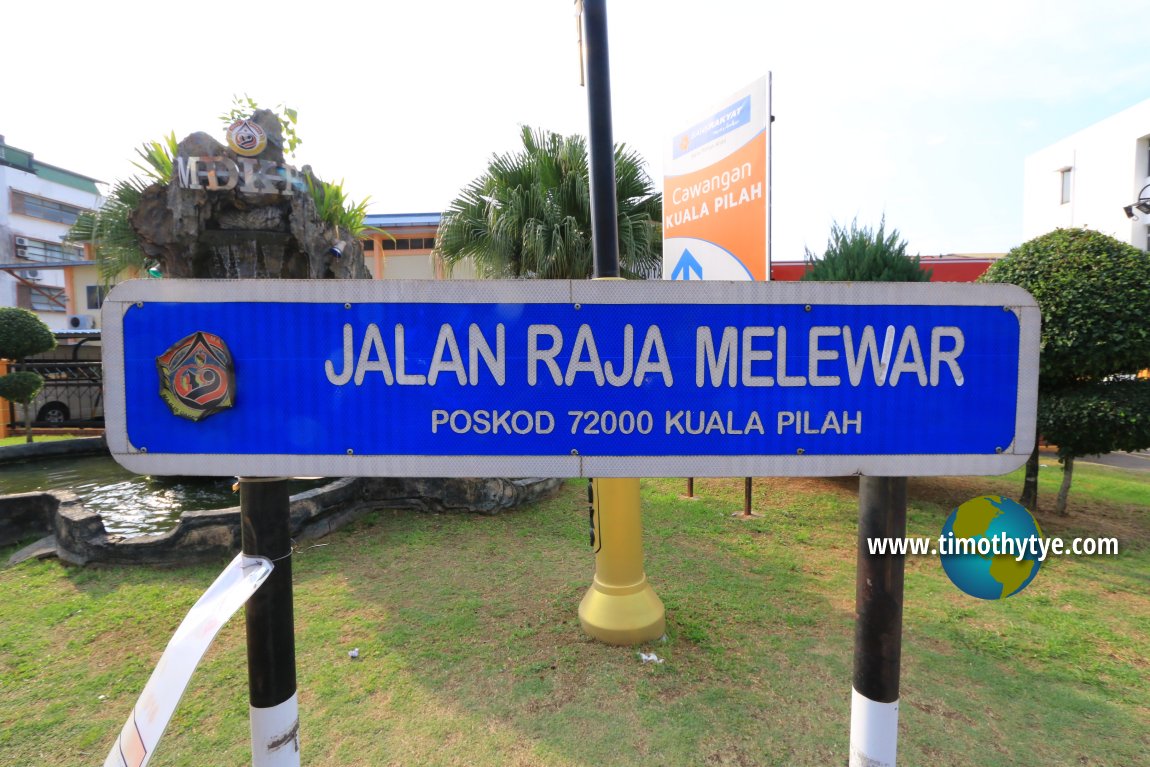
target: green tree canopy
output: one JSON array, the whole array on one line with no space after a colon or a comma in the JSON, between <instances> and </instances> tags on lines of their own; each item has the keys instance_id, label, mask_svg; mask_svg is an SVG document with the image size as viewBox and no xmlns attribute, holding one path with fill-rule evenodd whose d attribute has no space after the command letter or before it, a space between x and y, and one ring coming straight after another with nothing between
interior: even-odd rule
<instances>
[{"instance_id":1,"label":"green tree canopy","mask_svg":"<svg viewBox=\"0 0 1150 767\"><path fill-rule=\"evenodd\" d=\"M1038 302L1042 315L1040 386L1047 389L1075 381L1098 381L1111 375L1133 373L1150 366L1150 323L1147 319L1147 309L1150 305L1150 255L1107 235L1086 229L1059 229L1033 239L1011 250L1006 257L991 266L981 280L1015 284L1029 291Z\"/></svg>"},{"instance_id":2,"label":"green tree canopy","mask_svg":"<svg viewBox=\"0 0 1150 767\"><path fill-rule=\"evenodd\" d=\"M855 219L848 229L834 222L825 253L820 259L808 249L805 257L809 269L802 279L812 281L861 281L906 282L929 281L931 273L920 268L919 256L908 256L906 252L907 244L896 229L886 233L884 216L876 230L859 226Z\"/></svg>"},{"instance_id":3,"label":"green tree canopy","mask_svg":"<svg viewBox=\"0 0 1150 767\"><path fill-rule=\"evenodd\" d=\"M583 279L592 276L593 266L587 141L580 135L565 136L524 126L521 134L523 150L492 157L485 173L466 186L446 210L438 232L436 252L449 268L470 258L482 276ZM622 145L615 146L620 268L625 277L637 277L657 271L661 262L662 231L661 226L662 196L658 193L641 156Z\"/></svg>"},{"instance_id":4,"label":"green tree canopy","mask_svg":"<svg viewBox=\"0 0 1150 767\"><path fill-rule=\"evenodd\" d=\"M1116 450L1137 451L1150 446L1150 381L1125 379L1076 385L1046 392L1040 398L1038 428L1046 439L1058 445L1062 452L1075 456L1107 453Z\"/></svg>"},{"instance_id":5,"label":"green tree canopy","mask_svg":"<svg viewBox=\"0 0 1150 767\"><path fill-rule=\"evenodd\" d=\"M0 358L14 360L19 360L31 355L51 350L56 347L56 340L50 329L33 313L25 309L4 306L0 311Z\"/></svg>"},{"instance_id":6,"label":"green tree canopy","mask_svg":"<svg viewBox=\"0 0 1150 767\"><path fill-rule=\"evenodd\" d=\"M0 312L0 358L17 361L34 354L52 350L57 346L55 336L43 321L32 312L21 308L1 307ZM27 371L14 371L0 378L0 397L25 405L32 401L42 388L44 380L38 373ZM32 442L31 426L32 418L30 409L25 408L26 440Z\"/></svg>"},{"instance_id":7,"label":"green tree canopy","mask_svg":"<svg viewBox=\"0 0 1150 767\"><path fill-rule=\"evenodd\" d=\"M1057 445L1065 472L1055 511L1065 513L1074 457L1117 450L1137 450L1150 447L1150 381L1122 379L1150 366L1150 325L1145 314L1150 303L1150 255L1107 235L1086 229L1058 229L1021 244L989 269L981 280L1015 284L1029 291L1037 300L1042 316L1039 369L1038 429L1041 436ZM1038 454L1036 448L1028 465L1021 502L1033 510L1037 503Z\"/></svg>"},{"instance_id":8,"label":"green tree canopy","mask_svg":"<svg viewBox=\"0 0 1150 767\"><path fill-rule=\"evenodd\" d=\"M44 378L35 372L27 371L15 371L0 377L0 397L19 404L27 404L32 401L41 390L44 384Z\"/></svg>"}]
</instances>

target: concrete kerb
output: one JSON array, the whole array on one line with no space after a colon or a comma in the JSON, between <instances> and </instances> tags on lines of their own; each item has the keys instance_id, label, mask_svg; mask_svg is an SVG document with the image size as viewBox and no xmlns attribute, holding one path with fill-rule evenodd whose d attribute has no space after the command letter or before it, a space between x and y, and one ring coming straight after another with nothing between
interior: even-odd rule
<instances>
[{"instance_id":1,"label":"concrete kerb","mask_svg":"<svg viewBox=\"0 0 1150 767\"><path fill-rule=\"evenodd\" d=\"M53 491L0 497L0 546L47 533L55 536L56 556L77 566L91 563L176 565L227 558L240 549L239 506L226 509L184 512L175 528L164 533L127 538L107 533L100 515L81 506L69 491ZM453 479L427 478L343 478L291 497L291 523L293 539L300 541L319 538L374 510L397 509L430 512L460 512L494 514L547 496L558 490L563 480L551 478L504 479L500 478ZM107 451L102 438L37 443L0 448L0 463L70 455L98 454Z\"/></svg>"},{"instance_id":2,"label":"concrete kerb","mask_svg":"<svg viewBox=\"0 0 1150 767\"><path fill-rule=\"evenodd\" d=\"M0 447L0 465L30 460L58 457L107 454L108 450L105 437L94 437L26 443Z\"/></svg>"}]
</instances>

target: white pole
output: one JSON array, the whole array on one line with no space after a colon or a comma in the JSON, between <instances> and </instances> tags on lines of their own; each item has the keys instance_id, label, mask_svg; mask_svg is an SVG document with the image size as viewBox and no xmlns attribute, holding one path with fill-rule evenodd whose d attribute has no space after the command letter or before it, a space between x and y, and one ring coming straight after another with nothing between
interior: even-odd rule
<instances>
[{"instance_id":1,"label":"white pole","mask_svg":"<svg viewBox=\"0 0 1150 767\"><path fill-rule=\"evenodd\" d=\"M267 708L250 707L251 736L252 740L252 767L300 767L300 762L298 703L298 694L293 694L289 699L278 705Z\"/></svg>"},{"instance_id":2,"label":"white pole","mask_svg":"<svg viewBox=\"0 0 1150 767\"><path fill-rule=\"evenodd\" d=\"M898 701L884 703L872 700L852 688L849 767L895 767L897 747Z\"/></svg>"}]
</instances>

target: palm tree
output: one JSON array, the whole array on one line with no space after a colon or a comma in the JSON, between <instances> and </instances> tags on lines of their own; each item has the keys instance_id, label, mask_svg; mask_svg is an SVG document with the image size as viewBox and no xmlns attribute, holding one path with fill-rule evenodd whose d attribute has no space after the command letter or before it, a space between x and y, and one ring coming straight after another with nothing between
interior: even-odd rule
<instances>
[{"instance_id":1,"label":"palm tree","mask_svg":"<svg viewBox=\"0 0 1150 767\"><path fill-rule=\"evenodd\" d=\"M67 237L69 242L90 244L98 264L98 271L105 285L110 285L125 274L136 275L145 270L147 261L138 236L130 221L131 215L140 204L146 190L152 183L167 184L171 182L178 145L173 131L160 142L146 142L135 151L144 163L132 163L145 174L116 181L108 196L98 210L82 212L71 228Z\"/></svg>"},{"instance_id":2,"label":"palm tree","mask_svg":"<svg viewBox=\"0 0 1150 767\"><path fill-rule=\"evenodd\" d=\"M586 139L580 135L565 136L524 126L522 130L523 150L492 157L486 172L466 186L445 213L437 235L436 255L450 268L470 258L481 276L559 279L583 279L593 275L589 176ZM615 149L620 264L622 276L634 278L657 273L661 266L661 227L662 201L640 155L620 144Z\"/></svg>"},{"instance_id":3,"label":"palm tree","mask_svg":"<svg viewBox=\"0 0 1150 767\"><path fill-rule=\"evenodd\" d=\"M73 225L67 237L69 242L91 244L97 263L99 273L105 285L110 285L125 274L133 275L144 271L146 259L141 248L138 236L130 223L130 215L139 204L147 183L136 176L125 180L117 181L101 207L95 211L84 211Z\"/></svg>"}]
</instances>

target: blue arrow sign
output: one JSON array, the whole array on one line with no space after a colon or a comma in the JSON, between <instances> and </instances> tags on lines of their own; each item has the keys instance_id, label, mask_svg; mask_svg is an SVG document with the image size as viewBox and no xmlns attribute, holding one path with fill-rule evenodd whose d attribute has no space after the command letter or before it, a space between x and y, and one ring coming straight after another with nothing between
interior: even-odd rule
<instances>
[{"instance_id":1,"label":"blue arrow sign","mask_svg":"<svg viewBox=\"0 0 1150 767\"><path fill-rule=\"evenodd\" d=\"M691 273L694 272L697 279L703 279L703 270L701 265L688 249L684 249L683 254L673 270L671 280L682 280L686 281L691 279Z\"/></svg>"},{"instance_id":2,"label":"blue arrow sign","mask_svg":"<svg viewBox=\"0 0 1150 767\"><path fill-rule=\"evenodd\" d=\"M103 313L107 434L113 456L138 473L270 476L737 476L1000 474L1022 465L1034 446L1039 312L1030 294L1010 285L785 283L636 281L209 281L164 279L123 282L105 300ZM234 369L234 386L224 384L223 367ZM160 396L160 378L167 375L170 397Z\"/></svg>"}]
</instances>

